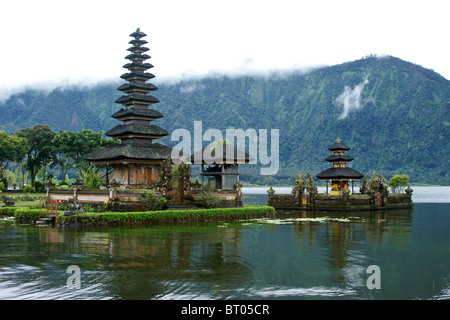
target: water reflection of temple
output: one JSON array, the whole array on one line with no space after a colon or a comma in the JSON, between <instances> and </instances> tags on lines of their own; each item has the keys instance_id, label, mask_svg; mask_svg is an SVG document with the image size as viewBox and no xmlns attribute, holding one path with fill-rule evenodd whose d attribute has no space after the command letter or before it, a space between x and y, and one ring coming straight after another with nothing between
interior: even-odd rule
<instances>
[{"instance_id":1,"label":"water reflection of temple","mask_svg":"<svg viewBox=\"0 0 450 320\"><path fill-rule=\"evenodd\" d=\"M67 246L69 252L82 252L84 256L94 259L85 258L80 268L100 269L104 275L103 284L107 283L107 288L122 299L153 299L163 294L167 294L166 290L174 290L173 294L182 294L182 288L178 288L180 283L197 279L198 282L206 282L211 284L211 290L227 290L227 285L237 281L244 282L252 271L248 267L235 258L240 255L241 238L241 230L232 228L219 228L215 223L191 224L180 225L124 228L92 228L85 231L55 228L42 228L38 236L41 243L53 243L56 238L60 249L61 244Z\"/></svg>"},{"instance_id":2,"label":"water reflection of temple","mask_svg":"<svg viewBox=\"0 0 450 320\"><path fill-rule=\"evenodd\" d=\"M101 284L109 294L125 299L144 299L164 297L174 298L187 298L186 292L198 290L189 286L202 286L202 291L227 294L228 289L247 283L249 279L262 277L271 279L290 275L302 282L292 271L298 269L314 281L322 281L322 271L308 270L309 266L325 266L326 277L337 278L338 283L346 283L349 272L355 267L368 266L367 248L394 242L407 243L411 239L412 210L402 210L370 211L354 212L350 219L346 213L310 211L277 211L277 219L293 219L290 224L281 228L273 227L278 232L267 235L273 229L248 229L244 226L221 228L218 223L204 223L132 227L88 228L81 230L54 228L40 228L39 238L43 244L52 243L48 247L49 253L67 252L76 254L71 261L92 274L101 275ZM96 284L100 279L88 280L86 285ZM288 251L273 251L281 245ZM272 263L267 263L266 259L278 259ZM52 241L57 238L57 245ZM318 264L314 259L321 259Z\"/></svg>"},{"instance_id":3,"label":"water reflection of temple","mask_svg":"<svg viewBox=\"0 0 450 320\"><path fill-rule=\"evenodd\" d=\"M329 248L329 259L337 273L337 275L341 282L346 282L343 271L351 263L364 263L364 261L354 261L363 258L361 249L357 244L366 243L382 243L388 241L388 237L395 235L396 241L401 241L405 242L410 241L410 237L412 221L412 210L408 209L401 209L393 211L391 210L381 211L367 211L355 212L350 219L343 213L301 211L294 215L305 220L295 222L293 226L299 246L314 246L316 241L321 242L323 248ZM320 223L321 219L325 219L328 223ZM292 219L293 215L291 211L289 215ZM283 216L283 212L276 211Z\"/></svg>"}]
</instances>

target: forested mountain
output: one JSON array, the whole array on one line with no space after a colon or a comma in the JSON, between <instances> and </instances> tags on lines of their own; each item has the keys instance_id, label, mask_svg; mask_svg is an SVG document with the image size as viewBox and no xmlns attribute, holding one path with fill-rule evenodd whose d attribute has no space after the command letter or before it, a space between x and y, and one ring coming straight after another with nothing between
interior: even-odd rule
<instances>
[{"instance_id":1,"label":"forested mountain","mask_svg":"<svg viewBox=\"0 0 450 320\"><path fill-rule=\"evenodd\" d=\"M414 183L427 183L450 184L450 82L433 71L394 57L380 57L370 56L360 60L314 70L306 74L299 73L279 74L264 77L252 76L229 77L223 76L188 79L172 84L158 82L158 74L151 82L160 88L153 93L161 102L153 106L165 116L153 122L171 133L174 129L184 128L193 133L193 121L202 121L204 131L209 128L217 128L225 132L226 128L257 129L280 129L280 170L276 176L260 176L257 165L242 166L241 180L268 185L290 185L299 172L315 174L329 167L329 163L324 160L330 153L327 148L333 144L338 136L352 149L347 153L354 157L353 168L363 173L382 172L388 178L395 174L408 174ZM36 90L28 90L12 96L0 106L0 129L11 133L19 129L36 124L48 124L53 131L90 129L107 131L119 122L109 116L122 107L114 102L121 94L117 89L122 80L89 88L59 88L48 93ZM162 141L173 147L177 142L170 142L170 135Z\"/></svg>"}]
</instances>

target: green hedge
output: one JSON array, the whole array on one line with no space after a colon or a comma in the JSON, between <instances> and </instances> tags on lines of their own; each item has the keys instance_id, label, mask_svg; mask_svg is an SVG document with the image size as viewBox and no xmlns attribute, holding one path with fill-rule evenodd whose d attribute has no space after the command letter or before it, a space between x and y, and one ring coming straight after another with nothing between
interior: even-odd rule
<instances>
[{"instance_id":1,"label":"green hedge","mask_svg":"<svg viewBox=\"0 0 450 320\"><path fill-rule=\"evenodd\" d=\"M17 219L23 218L30 219L34 220L39 218L39 209L31 209L28 207L0 207L0 215L13 216ZM44 217L46 213L46 210L41 210L41 213Z\"/></svg>"},{"instance_id":2,"label":"green hedge","mask_svg":"<svg viewBox=\"0 0 450 320\"><path fill-rule=\"evenodd\" d=\"M239 208L222 208L210 209L188 210L167 210L139 212L116 212L94 213L86 213L69 216L58 216L58 223L66 223L75 222L84 225L138 224L146 223L163 222L188 221L199 220L204 221L230 219L268 216L275 213L275 208L266 206L248 206Z\"/></svg>"},{"instance_id":3,"label":"green hedge","mask_svg":"<svg viewBox=\"0 0 450 320\"><path fill-rule=\"evenodd\" d=\"M0 215L13 216L15 211L18 207L0 207Z\"/></svg>"},{"instance_id":4,"label":"green hedge","mask_svg":"<svg viewBox=\"0 0 450 320\"><path fill-rule=\"evenodd\" d=\"M71 216L65 216L60 213L58 217L58 223L67 223L74 222L85 225L136 224L159 222L178 221L203 220L217 220L243 218L243 219L258 216L269 216L275 213L275 208L268 206L246 206L238 208L223 208L190 210L167 210L139 212L115 212L93 213L84 213ZM35 220L39 218L39 209L31 209L27 207L0 207L0 215L14 216L17 220L24 219ZM42 215L45 216L46 210L41 210Z\"/></svg>"}]
</instances>

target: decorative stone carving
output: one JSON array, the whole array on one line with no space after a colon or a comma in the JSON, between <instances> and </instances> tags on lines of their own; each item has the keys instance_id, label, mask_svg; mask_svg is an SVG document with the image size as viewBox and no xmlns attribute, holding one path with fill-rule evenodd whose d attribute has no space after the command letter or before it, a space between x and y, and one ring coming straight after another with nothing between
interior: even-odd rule
<instances>
[{"instance_id":1,"label":"decorative stone carving","mask_svg":"<svg viewBox=\"0 0 450 320\"><path fill-rule=\"evenodd\" d=\"M274 193L275 195L275 189L274 191L272 187L270 187L267 192L268 194L269 201L271 201L273 198Z\"/></svg>"},{"instance_id":2,"label":"decorative stone carving","mask_svg":"<svg viewBox=\"0 0 450 320\"><path fill-rule=\"evenodd\" d=\"M411 196L413 192L413 188L412 190L409 185L408 186L405 190L405 193L409 195L410 196Z\"/></svg>"},{"instance_id":3,"label":"decorative stone carving","mask_svg":"<svg viewBox=\"0 0 450 320\"><path fill-rule=\"evenodd\" d=\"M64 212L64 215L66 216L75 215L73 214L83 213L82 206L78 201L76 198L70 198L67 200L67 204L68 210Z\"/></svg>"},{"instance_id":4,"label":"decorative stone carving","mask_svg":"<svg viewBox=\"0 0 450 320\"><path fill-rule=\"evenodd\" d=\"M315 196L313 195L317 194L317 187L315 185L314 181L309 172L307 174L306 184L306 188L310 195Z\"/></svg>"},{"instance_id":5,"label":"decorative stone carving","mask_svg":"<svg viewBox=\"0 0 450 320\"><path fill-rule=\"evenodd\" d=\"M296 179L291 193L293 197L294 198L299 200L304 191L305 187L305 181L303 175L300 173L298 177Z\"/></svg>"},{"instance_id":6,"label":"decorative stone carving","mask_svg":"<svg viewBox=\"0 0 450 320\"><path fill-rule=\"evenodd\" d=\"M172 182L172 161L169 155L161 164L158 170L158 176L157 181L152 183L151 188L156 190L160 192L167 199L172 199L172 189L173 191Z\"/></svg>"},{"instance_id":7,"label":"decorative stone carving","mask_svg":"<svg viewBox=\"0 0 450 320\"><path fill-rule=\"evenodd\" d=\"M236 200L239 201L243 200L242 199L242 195L243 196L241 188L243 187L243 184L242 184L238 182L236 182L234 186L235 190L236 190L237 196Z\"/></svg>"},{"instance_id":8,"label":"decorative stone carving","mask_svg":"<svg viewBox=\"0 0 450 320\"><path fill-rule=\"evenodd\" d=\"M15 203L15 201L11 198L7 196L3 195L1 196L3 197L1 197L4 204L3 206L2 204L2 207L13 206Z\"/></svg>"}]
</instances>

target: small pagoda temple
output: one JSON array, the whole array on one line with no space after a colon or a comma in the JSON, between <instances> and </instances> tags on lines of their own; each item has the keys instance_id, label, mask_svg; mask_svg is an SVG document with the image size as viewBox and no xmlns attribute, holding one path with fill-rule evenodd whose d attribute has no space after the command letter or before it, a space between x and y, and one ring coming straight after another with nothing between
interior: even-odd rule
<instances>
[{"instance_id":1,"label":"small pagoda temple","mask_svg":"<svg viewBox=\"0 0 450 320\"><path fill-rule=\"evenodd\" d=\"M268 205L277 209L290 210L346 211L382 210L393 209L410 209L413 207L412 196L412 189L408 188L404 194L388 194L386 183L375 175L371 180L369 188L360 188L360 193L354 195L353 188L353 181L362 179L365 175L347 166L354 158L344 153L351 149L342 142L339 137L334 144L328 149L334 153L325 159L333 166L317 174L316 177L321 180L326 182L326 193L318 193L310 174L308 172L306 184L301 173L297 179L296 178L291 194L275 194L275 190L271 188L267 190L268 196ZM328 184L331 180L331 190L329 194L328 190ZM351 192L348 187L351 180L352 186Z\"/></svg>"},{"instance_id":2,"label":"small pagoda temple","mask_svg":"<svg viewBox=\"0 0 450 320\"><path fill-rule=\"evenodd\" d=\"M208 186L218 192L224 192L235 191L239 183L239 173L238 164L248 164L249 162L254 160L254 158L245 152L238 149L231 145L225 143L219 148L213 143L195 153L191 157L191 162L194 164L201 164L201 189L204 190L205 180L206 178ZM210 155L212 159L205 159L203 155ZM222 154L216 154L216 150L221 150Z\"/></svg>"},{"instance_id":3,"label":"small pagoda temple","mask_svg":"<svg viewBox=\"0 0 450 320\"><path fill-rule=\"evenodd\" d=\"M135 38L128 42L133 46L127 49L131 53L125 57L131 61L123 66L129 71L119 77L127 81L117 89L125 94L115 101L124 107L114 113L111 117L123 122L105 133L105 135L121 141L121 143L114 143L102 149L97 150L87 155L85 159L96 165L105 165L114 168L114 178L116 183L123 187L137 188L149 185L157 179L158 166L171 154L172 149L160 143L152 143L156 139L160 139L169 134L165 129L149 123L163 117L161 113L148 107L160 101L150 94L158 88L147 81L155 77L152 73L145 72L154 65L144 62L151 57L145 53L150 49L144 46L148 41L141 39L147 36L139 28L129 36Z\"/></svg>"},{"instance_id":4,"label":"small pagoda temple","mask_svg":"<svg viewBox=\"0 0 450 320\"><path fill-rule=\"evenodd\" d=\"M326 192L328 195L328 182L331 181L331 195L337 195L342 194L342 190L348 189L348 184L350 180L352 183L352 194L353 192L353 181L359 180L365 176L361 173L347 166L347 163L351 162L354 158L344 153L351 149L343 143L339 137L331 147L327 148L334 153L325 160L333 164L333 166L323 171L316 175L317 178L323 181L326 181Z\"/></svg>"}]
</instances>

